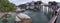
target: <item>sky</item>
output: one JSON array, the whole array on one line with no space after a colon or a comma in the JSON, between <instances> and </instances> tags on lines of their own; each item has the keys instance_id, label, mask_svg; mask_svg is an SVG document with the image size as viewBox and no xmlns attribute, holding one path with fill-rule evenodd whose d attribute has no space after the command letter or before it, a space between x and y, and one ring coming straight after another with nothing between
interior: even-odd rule
<instances>
[{"instance_id":1,"label":"sky","mask_svg":"<svg viewBox=\"0 0 60 23\"><path fill-rule=\"evenodd\" d=\"M10 2L15 4L16 5L24 4L25 3L33 1L40 1L38 0L9 0ZM40 0L45 3L46 3L50 1L53 1L60 2L60 0Z\"/></svg>"}]
</instances>

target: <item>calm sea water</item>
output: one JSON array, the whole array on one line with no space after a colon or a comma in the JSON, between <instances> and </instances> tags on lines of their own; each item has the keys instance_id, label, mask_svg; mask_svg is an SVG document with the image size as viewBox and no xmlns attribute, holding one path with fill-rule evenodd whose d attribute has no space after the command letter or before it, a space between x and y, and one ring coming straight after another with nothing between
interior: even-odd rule
<instances>
[{"instance_id":1,"label":"calm sea water","mask_svg":"<svg viewBox=\"0 0 60 23\"><path fill-rule=\"evenodd\" d=\"M42 8L39 10L27 10L24 12L22 12L30 16L32 20L32 23L48 23L48 21L52 18L53 14L53 13L52 9L49 8L48 14L45 8L44 11L45 9L44 13ZM10 14L13 15L11 17L7 19L8 22L6 23L14 23L15 17L16 16L15 13ZM0 23L3 23L2 20L3 19L0 19Z\"/></svg>"},{"instance_id":2,"label":"calm sea water","mask_svg":"<svg viewBox=\"0 0 60 23\"><path fill-rule=\"evenodd\" d=\"M52 18L53 14L53 12L51 8L49 8L48 14L47 11L45 11L43 12L42 8L39 10L34 10L36 11L32 10L27 10L23 13L25 13L31 17L32 19L32 23L48 23L48 21ZM45 8L44 10L46 10Z\"/></svg>"}]
</instances>

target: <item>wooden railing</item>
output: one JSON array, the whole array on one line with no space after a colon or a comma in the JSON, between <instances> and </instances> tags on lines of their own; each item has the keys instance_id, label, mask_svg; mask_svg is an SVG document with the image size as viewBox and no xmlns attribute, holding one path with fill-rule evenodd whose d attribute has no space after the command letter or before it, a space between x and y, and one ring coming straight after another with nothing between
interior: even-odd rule
<instances>
[{"instance_id":1,"label":"wooden railing","mask_svg":"<svg viewBox=\"0 0 60 23\"><path fill-rule=\"evenodd\" d=\"M55 14L48 23L60 23L60 10L59 12L60 9L56 9L59 10L55 13L57 14L53 13Z\"/></svg>"}]
</instances>

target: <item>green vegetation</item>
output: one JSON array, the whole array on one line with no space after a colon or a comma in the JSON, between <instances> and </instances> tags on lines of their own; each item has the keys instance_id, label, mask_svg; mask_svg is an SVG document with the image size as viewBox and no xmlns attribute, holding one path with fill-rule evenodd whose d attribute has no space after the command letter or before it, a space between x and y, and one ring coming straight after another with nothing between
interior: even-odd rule
<instances>
[{"instance_id":1,"label":"green vegetation","mask_svg":"<svg viewBox=\"0 0 60 23\"><path fill-rule=\"evenodd\" d=\"M0 12L5 12L14 11L16 8L15 4L10 3L8 0L0 0Z\"/></svg>"}]
</instances>

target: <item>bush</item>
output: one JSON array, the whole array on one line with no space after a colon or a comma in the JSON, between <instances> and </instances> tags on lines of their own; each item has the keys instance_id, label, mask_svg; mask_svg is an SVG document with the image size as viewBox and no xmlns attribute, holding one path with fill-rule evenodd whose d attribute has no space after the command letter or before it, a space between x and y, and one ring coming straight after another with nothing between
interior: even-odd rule
<instances>
[{"instance_id":1,"label":"bush","mask_svg":"<svg viewBox=\"0 0 60 23\"><path fill-rule=\"evenodd\" d=\"M15 4L10 3L8 0L0 0L0 12L4 12L8 11L6 12L13 11L17 8L16 7Z\"/></svg>"}]
</instances>

